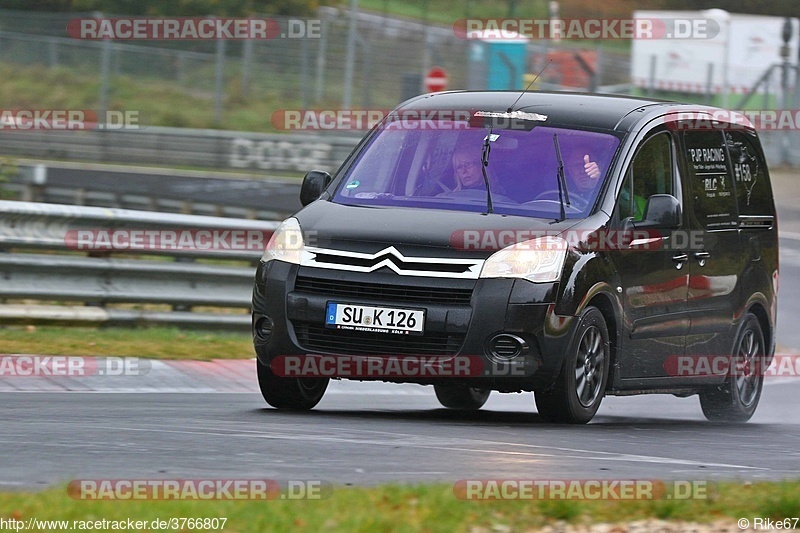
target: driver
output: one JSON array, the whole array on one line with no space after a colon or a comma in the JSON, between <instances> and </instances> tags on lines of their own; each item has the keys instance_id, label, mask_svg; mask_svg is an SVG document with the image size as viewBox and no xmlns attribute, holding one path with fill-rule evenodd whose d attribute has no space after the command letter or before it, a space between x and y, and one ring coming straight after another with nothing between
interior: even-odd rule
<instances>
[{"instance_id":1,"label":"driver","mask_svg":"<svg viewBox=\"0 0 800 533\"><path fill-rule=\"evenodd\" d=\"M601 181L602 172L597 162L587 153L577 150L565 151L563 155L564 173L570 201L574 208L582 211L593 202ZM558 199L558 189L551 189L540 194L535 199L552 198Z\"/></svg>"},{"instance_id":2,"label":"driver","mask_svg":"<svg viewBox=\"0 0 800 533\"><path fill-rule=\"evenodd\" d=\"M599 166L596 161L592 161L589 154L585 154L581 157L579 152L576 154L571 154L565 161L565 173L568 180L568 187L570 195L575 194L587 201L591 199L600 182L601 172Z\"/></svg>"},{"instance_id":3,"label":"driver","mask_svg":"<svg viewBox=\"0 0 800 533\"><path fill-rule=\"evenodd\" d=\"M456 185L454 190L475 189L480 189L485 190L485 184L481 167L481 151L480 147L476 148L470 145L459 145L455 150L452 160Z\"/></svg>"},{"instance_id":4,"label":"driver","mask_svg":"<svg viewBox=\"0 0 800 533\"><path fill-rule=\"evenodd\" d=\"M601 181L602 172L597 162L586 152L575 149L570 151L565 151L563 159L566 184L569 194L570 203L578 210L584 210L593 202ZM558 190L552 190L542 194L554 195Z\"/></svg>"}]
</instances>

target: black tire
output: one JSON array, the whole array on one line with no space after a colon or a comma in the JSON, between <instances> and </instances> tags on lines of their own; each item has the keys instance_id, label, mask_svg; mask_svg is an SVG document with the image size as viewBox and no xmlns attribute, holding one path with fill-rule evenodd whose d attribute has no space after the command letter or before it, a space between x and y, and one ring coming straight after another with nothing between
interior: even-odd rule
<instances>
[{"instance_id":1,"label":"black tire","mask_svg":"<svg viewBox=\"0 0 800 533\"><path fill-rule=\"evenodd\" d=\"M316 406L322 398L329 383L329 378L290 378L276 376L269 367L256 361L259 385L262 395L268 404L278 409L301 410L309 410Z\"/></svg>"},{"instance_id":2,"label":"black tire","mask_svg":"<svg viewBox=\"0 0 800 533\"><path fill-rule=\"evenodd\" d=\"M438 400L443 406L451 409L466 410L478 410L484 405L490 396L491 390L474 388L461 385L434 385L435 394Z\"/></svg>"},{"instance_id":3,"label":"black tire","mask_svg":"<svg viewBox=\"0 0 800 533\"><path fill-rule=\"evenodd\" d=\"M699 396L702 410L706 418L711 421L742 423L747 422L755 412L762 392L765 367L766 348L762 330L758 319L752 314L748 314L735 344L730 366L731 370L723 385L710 387L700 392Z\"/></svg>"},{"instance_id":4,"label":"black tire","mask_svg":"<svg viewBox=\"0 0 800 533\"><path fill-rule=\"evenodd\" d=\"M579 318L578 326L567 353L560 373L554 384L550 389L535 392L535 402L540 415L546 422L580 424L584 424L590 421L597 411L604 396L610 365L610 353L608 329L603 315L597 308L589 306L585 309Z\"/></svg>"}]
</instances>

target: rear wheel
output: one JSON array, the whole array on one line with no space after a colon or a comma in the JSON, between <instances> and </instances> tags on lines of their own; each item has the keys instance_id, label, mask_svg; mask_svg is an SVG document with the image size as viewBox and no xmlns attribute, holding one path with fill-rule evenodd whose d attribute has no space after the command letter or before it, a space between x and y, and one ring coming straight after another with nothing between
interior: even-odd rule
<instances>
[{"instance_id":1,"label":"rear wheel","mask_svg":"<svg viewBox=\"0 0 800 533\"><path fill-rule=\"evenodd\" d=\"M491 390L474 388L461 385L434 385L434 389L438 400L443 406L451 409L466 410L478 410L484 405L490 396Z\"/></svg>"},{"instance_id":2,"label":"rear wheel","mask_svg":"<svg viewBox=\"0 0 800 533\"><path fill-rule=\"evenodd\" d=\"M587 307L580 317L578 326L561 371L554 385L550 389L535 392L535 400L538 412L543 419L549 422L581 424L590 421L597 411L604 395L608 374L610 355L608 329L603 315L596 307Z\"/></svg>"},{"instance_id":3,"label":"rear wheel","mask_svg":"<svg viewBox=\"0 0 800 533\"><path fill-rule=\"evenodd\" d=\"M323 396L329 382L329 378L292 378L275 376L270 367L256 361L259 385L262 395L268 404L278 409L303 410L309 410L319 403Z\"/></svg>"},{"instance_id":4,"label":"rear wheel","mask_svg":"<svg viewBox=\"0 0 800 533\"><path fill-rule=\"evenodd\" d=\"M765 343L760 324L754 315L748 313L736 343L731 361L729 375L721 386L710 387L700 393L701 407L706 418L711 421L738 422L746 422L752 417L758 405L763 385L763 376L765 368Z\"/></svg>"}]
</instances>

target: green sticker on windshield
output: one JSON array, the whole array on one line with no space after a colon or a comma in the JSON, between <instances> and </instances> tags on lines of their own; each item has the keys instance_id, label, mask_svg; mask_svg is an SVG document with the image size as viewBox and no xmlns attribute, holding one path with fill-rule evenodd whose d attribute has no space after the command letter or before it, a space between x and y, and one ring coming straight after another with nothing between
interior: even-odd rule
<instances>
[{"instance_id":1,"label":"green sticker on windshield","mask_svg":"<svg viewBox=\"0 0 800 533\"><path fill-rule=\"evenodd\" d=\"M352 189L356 188L360 186L360 181L356 180L355 180L346 184L346 189Z\"/></svg>"}]
</instances>

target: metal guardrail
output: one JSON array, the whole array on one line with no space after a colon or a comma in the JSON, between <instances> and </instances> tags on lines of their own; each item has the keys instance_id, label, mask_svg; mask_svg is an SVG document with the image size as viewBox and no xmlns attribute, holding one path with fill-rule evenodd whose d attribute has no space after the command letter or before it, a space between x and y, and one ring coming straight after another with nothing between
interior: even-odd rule
<instances>
[{"instance_id":1,"label":"metal guardrail","mask_svg":"<svg viewBox=\"0 0 800 533\"><path fill-rule=\"evenodd\" d=\"M265 243L277 226L277 222L77 206L0 201L0 294L0 322L35 322L128 324L146 322L190 327L247 329L250 315L225 312L191 312L198 307L249 309L254 271L251 267L195 262L194 259L210 258L254 262L260 257ZM173 311L104 307L113 304L165 304L173 307ZM81 302L87 306L41 305L37 302ZM70 254L42 253L67 250ZM122 258L110 256L122 253Z\"/></svg>"},{"instance_id":2,"label":"metal guardrail","mask_svg":"<svg viewBox=\"0 0 800 533\"><path fill-rule=\"evenodd\" d=\"M190 171L171 168L137 167L118 165L75 163L20 159L16 161L8 182L0 183L0 197L28 202L36 202L103 207L185 214L268 220L282 220L301 208L299 200L300 180L264 175L260 172L242 173L211 171Z\"/></svg>"},{"instance_id":3,"label":"metal guardrail","mask_svg":"<svg viewBox=\"0 0 800 533\"><path fill-rule=\"evenodd\" d=\"M182 231L194 231L205 230L223 232L260 232L261 239L267 239L278 226L278 222L166 213L109 208L9 201L0 201L0 249L10 247L40 249L75 250L78 243L67 242L71 235L78 237L77 231L121 230L161 231L165 230ZM177 249L166 246L154 247L147 245L138 246L134 244L123 250L118 248L111 251L140 254L170 255L194 258L217 258L243 260L256 260L262 253L253 246L249 251L241 246ZM84 247L82 251L93 251Z\"/></svg>"},{"instance_id":4,"label":"metal guardrail","mask_svg":"<svg viewBox=\"0 0 800 533\"><path fill-rule=\"evenodd\" d=\"M254 269L225 267L193 263L182 263L34 254L0 254L0 270L5 278L0 290L0 297L7 298L88 302L101 304L114 303L139 303L168 304L187 307L196 306L235 307L245 308L249 305Z\"/></svg>"},{"instance_id":5,"label":"metal guardrail","mask_svg":"<svg viewBox=\"0 0 800 533\"><path fill-rule=\"evenodd\" d=\"M325 134L274 134L151 126L140 129L59 131L55 130L26 130L0 129L0 144L3 154L10 156L93 162L106 162L156 166L244 169L303 173L315 168L334 172L358 142L362 131L350 136Z\"/></svg>"},{"instance_id":6,"label":"metal guardrail","mask_svg":"<svg viewBox=\"0 0 800 533\"><path fill-rule=\"evenodd\" d=\"M2 185L2 189L9 191L8 197L20 200L58 204L117 207L127 209L157 212L177 213L241 218L277 219L289 214L263 209L254 209L246 207L226 205L222 203L215 203L165 198L154 193L150 195L115 193L102 191L88 190L84 187L80 188L59 187L46 184L41 186L29 183L18 178L13 182Z\"/></svg>"}]
</instances>

